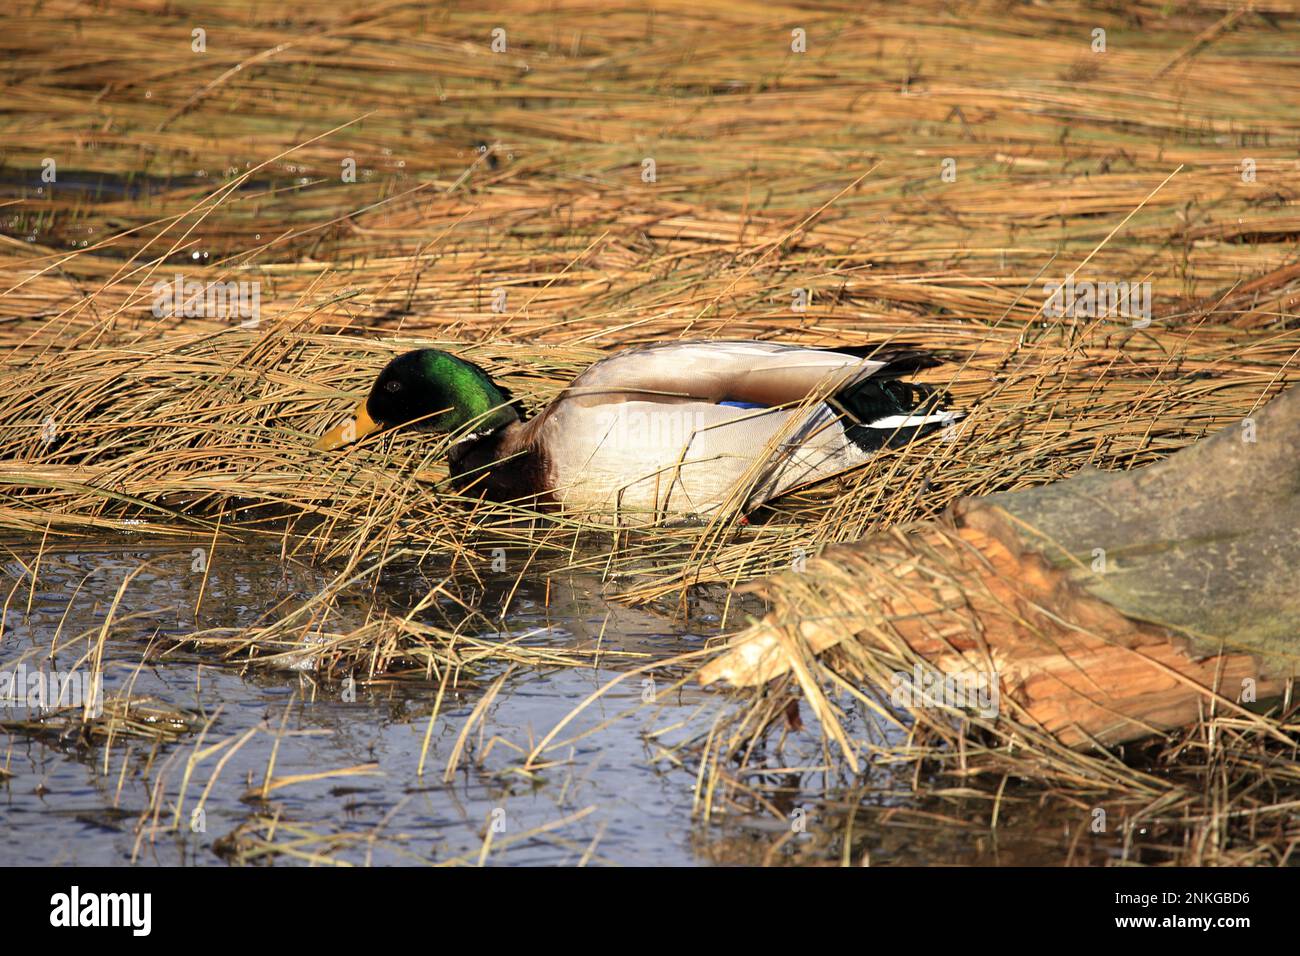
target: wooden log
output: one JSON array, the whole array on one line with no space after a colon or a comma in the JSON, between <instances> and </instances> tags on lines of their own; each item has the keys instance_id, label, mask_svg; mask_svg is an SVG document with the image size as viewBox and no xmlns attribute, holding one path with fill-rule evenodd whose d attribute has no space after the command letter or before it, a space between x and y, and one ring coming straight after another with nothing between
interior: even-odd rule
<instances>
[{"instance_id":1,"label":"wooden log","mask_svg":"<svg viewBox=\"0 0 1300 956\"><path fill-rule=\"evenodd\" d=\"M1245 713L1240 703L1282 694L1300 659L1300 551L1295 532L1300 479L1300 390L1294 390L1262 411L1247 442L1234 427L1150 467L1119 475L1094 472L1039 489L963 500L939 521L923 522L826 550L799 573L788 572L752 586L774 605L766 617L731 640L725 653L700 669L700 682L754 687L793 669L817 711L821 697L811 685L810 658L834 652L853 675L881 674L861 661L874 650L896 660L918 658L942 674L978 672L996 677L1001 715L1047 731L1069 746L1118 743L1191 723L1208 706Z\"/></svg>"}]
</instances>

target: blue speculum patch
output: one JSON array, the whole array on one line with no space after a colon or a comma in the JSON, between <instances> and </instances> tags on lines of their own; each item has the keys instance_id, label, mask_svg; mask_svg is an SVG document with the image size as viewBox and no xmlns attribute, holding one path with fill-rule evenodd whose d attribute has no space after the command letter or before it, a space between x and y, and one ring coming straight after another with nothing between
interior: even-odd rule
<instances>
[{"instance_id":1,"label":"blue speculum patch","mask_svg":"<svg viewBox=\"0 0 1300 956\"><path fill-rule=\"evenodd\" d=\"M718 403L723 406L732 407L743 409L757 409L770 407L759 403L755 403L738 401L723 401Z\"/></svg>"}]
</instances>

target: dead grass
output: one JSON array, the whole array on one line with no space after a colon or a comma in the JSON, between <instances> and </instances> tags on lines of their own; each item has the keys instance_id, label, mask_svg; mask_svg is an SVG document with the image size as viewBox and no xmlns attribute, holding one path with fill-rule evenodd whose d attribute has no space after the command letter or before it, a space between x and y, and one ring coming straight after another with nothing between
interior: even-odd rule
<instances>
[{"instance_id":1,"label":"dead grass","mask_svg":"<svg viewBox=\"0 0 1300 956\"><path fill-rule=\"evenodd\" d=\"M827 736L819 753L789 745L787 716L805 698L794 677L781 678L761 694L743 694L744 703L706 735L681 744L675 753L706 785L710 800L701 822L742 827L755 817L784 823L783 833L757 842L751 834L717 843L709 851L726 863L841 861L845 864L869 863L872 851L903 837L889 835L898 828L923 846L931 841L948 847L962 830L995 842L1004 831L1014 841L1019 820L1056 818L1064 836L1052 842L1065 864L1289 865L1300 842L1296 739L1300 731L1293 701L1274 702L1258 715L1224 714L1208 703L1199 721L1180 732L1108 750L1071 750L1010 713L988 721L972 713L942 708L908 708L905 715L890 704L888 673L910 673L913 661L872 653L877 677L869 679L839 656L810 665L844 720L864 763L863 776L846 775L835 743ZM801 796L816 817L815 839L805 845L789 827L794 798ZM825 784L814 809L807 784L791 787L786 766L821 774ZM975 862L1000 862L988 849ZM1004 862L1016 862L1015 847L1007 847ZM911 793L918 799L899 806L900 795ZM1041 847L1027 859L1042 860ZM899 861L897 848L885 858Z\"/></svg>"}]
</instances>

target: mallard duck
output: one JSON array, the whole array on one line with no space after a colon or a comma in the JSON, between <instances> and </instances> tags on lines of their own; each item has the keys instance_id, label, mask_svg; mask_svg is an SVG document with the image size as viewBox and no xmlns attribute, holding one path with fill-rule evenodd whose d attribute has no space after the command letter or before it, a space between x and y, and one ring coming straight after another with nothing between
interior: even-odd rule
<instances>
[{"instance_id":1,"label":"mallard duck","mask_svg":"<svg viewBox=\"0 0 1300 956\"><path fill-rule=\"evenodd\" d=\"M314 445L319 450L335 449L380 431L408 426L456 436L447 453L454 488L493 499L611 515L620 523L638 524L752 509L790 490L837 475L864 463L881 447L901 445L959 418L962 413L943 409L944 393L899 377L940 363L933 355L914 349L815 348L753 341L695 341L633 347L597 362L577 377L554 402L527 421L512 396L477 365L438 349L420 349L397 356L383 370L352 419L325 433Z\"/></svg>"}]
</instances>

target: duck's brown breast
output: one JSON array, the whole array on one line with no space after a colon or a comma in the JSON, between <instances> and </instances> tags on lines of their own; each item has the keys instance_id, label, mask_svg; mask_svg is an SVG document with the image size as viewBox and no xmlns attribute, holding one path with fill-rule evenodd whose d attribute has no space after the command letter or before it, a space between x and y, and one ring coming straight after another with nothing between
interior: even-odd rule
<instances>
[{"instance_id":1,"label":"duck's brown breast","mask_svg":"<svg viewBox=\"0 0 1300 956\"><path fill-rule=\"evenodd\" d=\"M515 434L517 427L513 426L487 436L453 445L448 454L451 484L458 492L496 501L547 507L555 504L550 463L541 450L521 444Z\"/></svg>"}]
</instances>

